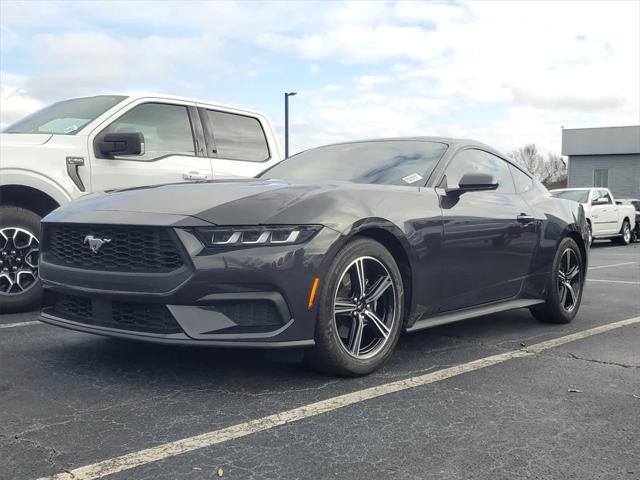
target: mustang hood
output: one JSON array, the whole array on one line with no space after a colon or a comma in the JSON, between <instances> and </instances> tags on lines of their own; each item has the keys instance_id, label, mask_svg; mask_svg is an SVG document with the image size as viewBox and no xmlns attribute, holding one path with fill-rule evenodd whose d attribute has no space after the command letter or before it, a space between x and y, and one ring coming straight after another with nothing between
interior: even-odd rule
<instances>
[{"instance_id":1,"label":"mustang hood","mask_svg":"<svg viewBox=\"0 0 640 480\"><path fill-rule=\"evenodd\" d=\"M298 183L276 180L242 180L170 184L121 190L85 196L47 217L47 221L61 222L114 223L140 223L185 224L187 216L197 224L206 223L222 225L303 224L320 223L332 227L324 212L330 211L334 219L338 211L349 217L358 217L367 206L366 190L370 190L373 186L337 182L329 184ZM351 207L355 201L359 204L358 213Z\"/></svg>"}]
</instances>

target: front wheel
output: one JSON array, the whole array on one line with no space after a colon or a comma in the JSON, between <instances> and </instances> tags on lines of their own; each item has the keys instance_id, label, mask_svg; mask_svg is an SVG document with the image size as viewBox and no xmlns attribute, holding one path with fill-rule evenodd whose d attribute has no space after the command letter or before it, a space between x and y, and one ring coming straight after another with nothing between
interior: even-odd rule
<instances>
[{"instance_id":1,"label":"front wheel","mask_svg":"<svg viewBox=\"0 0 640 480\"><path fill-rule=\"evenodd\" d=\"M623 245L627 245L631 243L632 235L630 224L628 220L624 220L620 233L620 237L616 238L617 243Z\"/></svg>"},{"instance_id":2,"label":"front wheel","mask_svg":"<svg viewBox=\"0 0 640 480\"><path fill-rule=\"evenodd\" d=\"M18 312L31 310L40 306L42 295L42 290L38 275L39 240L40 232L40 217L33 212L22 208L10 206L0 206L0 313Z\"/></svg>"},{"instance_id":3,"label":"front wheel","mask_svg":"<svg viewBox=\"0 0 640 480\"><path fill-rule=\"evenodd\" d=\"M328 373L343 376L356 376L369 374L381 366L391 356L400 335L404 314L404 289L401 275L393 256L378 242L365 238L355 240L348 244L338 253L330 266L320 292L315 334L315 347L305 352L305 360L310 366Z\"/></svg>"},{"instance_id":4,"label":"front wheel","mask_svg":"<svg viewBox=\"0 0 640 480\"><path fill-rule=\"evenodd\" d=\"M585 276L583 259L579 247L573 239L565 238L561 242L557 250L552 267L546 290L547 298L543 305L530 308L531 312L536 319L549 323L569 323L575 318L580 306Z\"/></svg>"}]
</instances>

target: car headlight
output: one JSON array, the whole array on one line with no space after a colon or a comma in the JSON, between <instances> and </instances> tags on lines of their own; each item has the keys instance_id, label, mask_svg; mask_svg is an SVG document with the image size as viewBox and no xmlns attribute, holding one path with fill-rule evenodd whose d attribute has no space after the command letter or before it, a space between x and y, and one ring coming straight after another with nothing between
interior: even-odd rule
<instances>
[{"instance_id":1,"label":"car headlight","mask_svg":"<svg viewBox=\"0 0 640 480\"><path fill-rule=\"evenodd\" d=\"M273 245L290 245L303 243L311 239L323 226L318 225L303 225L299 226L250 226L216 227L206 227L196 229L199 239L208 247L264 246Z\"/></svg>"}]
</instances>

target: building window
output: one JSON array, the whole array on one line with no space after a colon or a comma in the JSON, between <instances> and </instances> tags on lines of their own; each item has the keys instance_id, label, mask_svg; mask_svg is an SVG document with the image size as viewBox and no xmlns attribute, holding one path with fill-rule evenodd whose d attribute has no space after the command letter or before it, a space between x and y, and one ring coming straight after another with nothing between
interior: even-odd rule
<instances>
[{"instance_id":1,"label":"building window","mask_svg":"<svg viewBox=\"0 0 640 480\"><path fill-rule=\"evenodd\" d=\"M594 169L594 173L593 186L596 187L601 187L608 188L608 169Z\"/></svg>"}]
</instances>

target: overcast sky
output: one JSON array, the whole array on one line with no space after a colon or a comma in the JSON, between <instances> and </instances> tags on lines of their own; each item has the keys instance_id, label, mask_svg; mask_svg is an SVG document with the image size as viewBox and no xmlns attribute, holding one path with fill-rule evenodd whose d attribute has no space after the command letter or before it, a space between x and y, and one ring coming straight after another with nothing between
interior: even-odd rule
<instances>
[{"instance_id":1,"label":"overcast sky","mask_svg":"<svg viewBox=\"0 0 640 480\"><path fill-rule=\"evenodd\" d=\"M282 93L286 90L301 93L291 100L292 150L348 139L424 134L472 137L508 151L530 141L549 151L560 152L560 128L640 124L640 1L566 2L343 2L140 2L18 2L0 0L1 35L0 42L1 122L4 126L47 103L69 97L99 93L138 91L163 92L246 106L264 111L272 118L280 134L283 130Z\"/></svg>"}]
</instances>

